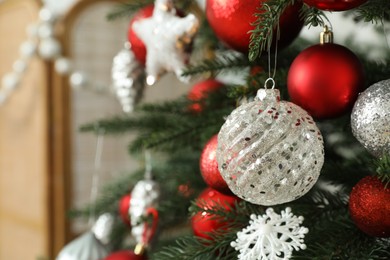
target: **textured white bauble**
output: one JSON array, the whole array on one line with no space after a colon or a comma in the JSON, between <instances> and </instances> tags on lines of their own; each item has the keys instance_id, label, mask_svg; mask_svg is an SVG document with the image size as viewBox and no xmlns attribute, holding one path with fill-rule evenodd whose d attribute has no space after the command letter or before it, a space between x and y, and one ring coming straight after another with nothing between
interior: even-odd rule
<instances>
[{"instance_id":1,"label":"textured white bauble","mask_svg":"<svg viewBox=\"0 0 390 260\"><path fill-rule=\"evenodd\" d=\"M57 57L61 54L61 46L58 40L54 39L56 38L49 37L49 38L42 39L40 42L38 51L40 56L44 59L49 60L55 59Z\"/></svg>"},{"instance_id":2,"label":"textured white bauble","mask_svg":"<svg viewBox=\"0 0 390 260\"><path fill-rule=\"evenodd\" d=\"M254 101L241 105L230 114L219 132L218 137L217 159L220 171L231 191L239 197L252 203L262 205L277 205L295 200L307 193L317 181L324 161L324 152L322 136L311 116L304 110L291 102L280 101L280 95L278 90L271 89L265 90L260 88Z\"/></svg>"},{"instance_id":3,"label":"textured white bauble","mask_svg":"<svg viewBox=\"0 0 390 260\"><path fill-rule=\"evenodd\" d=\"M124 48L114 57L112 67L111 73L112 83L111 85L121 105L124 112L129 113L133 111L136 105L142 98L145 87L145 75L144 71L142 67L137 61L133 52L130 47L129 43L125 43Z\"/></svg>"},{"instance_id":4,"label":"textured white bauble","mask_svg":"<svg viewBox=\"0 0 390 260\"><path fill-rule=\"evenodd\" d=\"M36 53L37 49L37 44L35 42L31 41L27 41L23 43L22 43L20 47L20 54L22 58L29 58L33 57Z\"/></svg>"},{"instance_id":5,"label":"textured white bauble","mask_svg":"<svg viewBox=\"0 0 390 260\"><path fill-rule=\"evenodd\" d=\"M351 125L353 134L356 138L369 152L378 157L379 157L385 154L390 155L390 79L388 80L384 80L374 84L360 94L354 105L351 115Z\"/></svg>"},{"instance_id":6,"label":"textured white bauble","mask_svg":"<svg viewBox=\"0 0 390 260\"><path fill-rule=\"evenodd\" d=\"M55 64L55 68L56 72L62 75L67 75L71 73L72 71L72 64L70 60L66 58L62 57L57 59L56 58Z\"/></svg>"}]
</instances>

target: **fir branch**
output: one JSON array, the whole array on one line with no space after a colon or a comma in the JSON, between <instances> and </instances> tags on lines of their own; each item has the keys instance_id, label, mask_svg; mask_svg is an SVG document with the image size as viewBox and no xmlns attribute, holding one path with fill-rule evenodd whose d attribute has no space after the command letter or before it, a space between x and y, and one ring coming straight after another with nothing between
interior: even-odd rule
<instances>
[{"instance_id":1,"label":"fir branch","mask_svg":"<svg viewBox=\"0 0 390 260\"><path fill-rule=\"evenodd\" d=\"M243 55L236 53L228 52L222 55L219 55L213 59L206 59L202 61L198 64L192 65L187 66L183 71L182 76L189 76L204 73L208 73L210 72L216 74L223 72L230 71L235 72L242 71L242 68L249 67L250 63Z\"/></svg>"},{"instance_id":2,"label":"fir branch","mask_svg":"<svg viewBox=\"0 0 390 260\"><path fill-rule=\"evenodd\" d=\"M326 20L329 24L329 21L324 12L316 8L308 6L309 5L304 4L301 10L301 12L300 14L304 20L304 24L310 28L312 25L313 27L322 26L322 27L326 24L325 22Z\"/></svg>"},{"instance_id":3,"label":"fir branch","mask_svg":"<svg viewBox=\"0 0 390 260\"><path fill-rule=\"evenodd\" d=\"M294 3L294 0L276 0L274 1L269 1L265 4L261 2L261 6L257 8L258 12L254 14L256 21L251 25L255 26L255 29L251 30L249 49L249 54L248 56L250 61L254 61L258 57L260 56L262 51L266 49L270 48L272 42L273 36L273 31L278 24L281 15L286 8Z\"/></svg>"},{"instance_id":4,"label":"fir branch","mask_svg":"<svg viewBox=\"0 0 390 260\"><path fill-rule=\"evenodd\" d=\"M119 18L130 17L136 12L142 8L150 4L153 4L154 0L145 0L141 1L140 0L136 1L132 1L129 3L123 3L119 5L106 16L106 18L110 21L115 20Z\"/></svg>"},{"instance_id":5,"label":"fir branch","mask_svg":"<svg viewBox=\"0 0 390 260\"><path fill-rule=\"evenodd\" d=\"M390 1L386 0L372 0L368 1L364 4L358 7L354 13L355 15L355 19L358 21L362 20L366 22L376 23L376 24L380 23L382 24L386 21L390 20Z\"/></svg>"},{"instance_id":6,"label":"fir branch","mask_svg":"<svg viewBox=\"0 0 390 260\"><path fill-rule=\"evenodd\" d=\"M378 178L382 181L385 186L385 188L387 188L390 182L390 156L386 154L385 153L382 157L374 161L375 169L376 174Z\"/></svg>"}]
</instances>

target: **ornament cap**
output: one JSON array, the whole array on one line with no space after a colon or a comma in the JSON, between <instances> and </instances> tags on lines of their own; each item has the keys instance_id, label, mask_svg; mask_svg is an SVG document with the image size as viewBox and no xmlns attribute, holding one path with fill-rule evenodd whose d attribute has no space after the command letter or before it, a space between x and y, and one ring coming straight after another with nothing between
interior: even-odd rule
<instances>
[{"instance_id":1,"label":"ornament cap","mask_svg":"<svg viewBox=\"0 0 390 260\"><path fill-rule=\"evenodd\" d=\"M146 247L145 244L141 243L138 243L135 248L134 251L135 254L138 255L143 255L145 252Z\"/></svg>"},{"instance_id":2,"label":"ornament cap","mask_svg":"<svg viewBox=\"0 0 390 260\"><path fill-rule=\"evenodd\" d=\"M271 89L259 89L255 98L255 100L260 101L280 102L280 91L277 89L273 89L273 88Z\"/></svg>"},{"instance_id":3,"label":"ornament cap","mask_svg":"<svg viewBox=\"0 0 390 260\"><path fill-rule=\"evenodd\" d=\"M333 32L329 29L327 25L325 25L324 28L323 32L320 33L320 43L322 44L329 43L333 43Z\"/></svg>"}]
</instances>

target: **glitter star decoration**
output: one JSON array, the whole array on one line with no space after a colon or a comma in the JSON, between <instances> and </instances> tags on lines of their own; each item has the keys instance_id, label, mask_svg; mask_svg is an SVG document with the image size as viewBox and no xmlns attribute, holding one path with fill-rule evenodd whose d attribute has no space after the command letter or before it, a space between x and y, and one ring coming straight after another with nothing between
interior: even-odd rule
<instances>
[{"instance_id":1,"label":"glitter star decoration","mask_svg":"<svg viewBox=\"0 0 390 260\"><path fill-rule=\"evenodd\" d=\"M191 44L199 26L199 21L192 13L184 17L177 17L176 10L173 5L173 1L169 0L156 0L154 6L153 15L149 18L137 21L133 24L133 28L138 37L143 41L147 49L146 66L147 79L146 80L148 85L153 85L160 76L167 71L173 71L181 81L187 82L188 78L182 76L182 72L189 58L188 48Z\"/></svg>"},{"instance_id":2,"label":"glitter star decoration","mask_svg":"<svg viewBox=\"0 0 390 260\"><path fill-rule=\"evenodd\" d=\"M306 245L304 243L304 236L309 232L307 228L300 226L304 219L302 216L298 217L291 212L291 208L288 207L284 210L282 210L280 215L275 213L273 209L269 207L266 211L266 214L257 216L253 214L250 217L249 225L241 231L237 233L237 239L231 243L231 246L235 248L235 250L239 251L238 260L266 260L289 259L291 258L293 249L297 251L306 249Z\"/></svg>"}]
</instances>

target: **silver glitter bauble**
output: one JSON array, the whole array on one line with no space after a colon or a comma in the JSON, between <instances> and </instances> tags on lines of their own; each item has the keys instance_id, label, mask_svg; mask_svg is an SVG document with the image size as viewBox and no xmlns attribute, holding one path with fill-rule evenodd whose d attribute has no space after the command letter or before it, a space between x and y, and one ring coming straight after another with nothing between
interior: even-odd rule
<instances>
[{"instance_id":1,"label":"silver glitter bauble","mask_svg":"<svg viewBox=\"0 0 390 260\"><path fill-rule=\"evenodd\" d=\"M359 96L354 106L351 116L351 125L353 134L362 145L372 154L379 157L385 154L390 154L390 79L388 80L381 81L371 86L362 93Z\"/></svg>"},{"instance_id":2,"label":"silver glitter bauble","mask_svg":"<svg viewBox=\"0 0 390 260\"><path fill-rule=\"evenodd\" d=\"M91 230L86 232L66 245L60 252L56 258L56 260L69 260L92 259L103 259L110 253L107 247L109 235L111 233L113 225L113 219L112 215L108 214L102 214L98 219L94 225Z\"/></svg>"},{"instance_id":3,"label":"silver glitter bauble","mask_svg":"<svg viewBox=\"0 0 390 260\"><path fill-rule=\"evenodd\" d=\"M291 102L281 101L279 91L275 89L260 89L254 101L240 106L231 113L222 127L218 135L217 160L221 174L227 183L231 191L239 197L254 204L265 205L273 205L285 203L296 199L308 192L317 180L324 161L324 152L322 135L310 115L304 110Z\"/></svg>"},{"instance_id":4,"label":"silver glitter bauble","mask_svg":"<svg viewBox=\"0 0 390 260\"><path fill-rule=\"evenodd\" d=\"M135 106L142 98L145 86L145 75L143 69L136 59L133 52L130 48L130 44L126 42L124 49L122 50L114 57L113 62L111 74L112 78L112 86L115 92L117 97L121 104L124 112L132 112Z\"/></svg>"}]
</instances>

